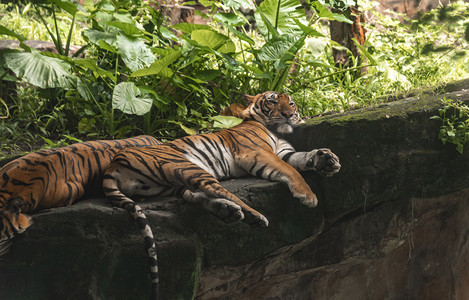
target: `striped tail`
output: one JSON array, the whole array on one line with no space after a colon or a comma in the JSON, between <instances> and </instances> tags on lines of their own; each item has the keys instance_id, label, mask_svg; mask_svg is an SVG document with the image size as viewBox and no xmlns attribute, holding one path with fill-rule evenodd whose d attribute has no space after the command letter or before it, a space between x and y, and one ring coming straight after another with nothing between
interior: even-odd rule
<instances>
[{"instance_id":1,"label":"striped tail","mask_svg":"<svg viewBox=\"0 0 469 300\"><path fill-rule=\"evenodd\" d=\"M134 201L127 197L119 190L115 178L109 174L105 174L103 185L105 195L111 202L114 205L121 208L125 208L136 222L144 239L145 247L147 250L148 259L150 268L150 275L152 288L151 291L151 300L157 300L159 296L159 287L158 266L156 246L151 228L145 215L140 207Z\"/></svg>"}]
</instances>

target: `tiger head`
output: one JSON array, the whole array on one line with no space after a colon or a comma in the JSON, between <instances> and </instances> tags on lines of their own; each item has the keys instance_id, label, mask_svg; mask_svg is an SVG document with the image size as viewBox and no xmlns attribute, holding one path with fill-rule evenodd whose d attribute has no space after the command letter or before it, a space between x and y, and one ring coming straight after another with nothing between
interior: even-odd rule
<instances>
[{"instance_id":1,"label":"tiger head","mask_svg":"<svg viewBox=\"0 0 469 300\"><path fill-rule=\"evenodd\" d=\"M0 242L11 238L15 235L24 232L32 223L31 218L26 215L21 213L21 207L24 202L21 198L17 198L9 201L3 208L0 208Z\"/></svg>"},{"instance_id":2,"label":"tiger head","mask_svg":"<svg viewBox=\"0 0 469 300\"><path fill-rule=\"evenodd\" d=\"M244 120L249 119L258 121L268 128L268 129L278 133L291 133L296 125L305 122L299 117L298 108L289 95L283 93L279 93L271 91L268 91L254 96L244 95L245 99L249 104L247 108L243 110L241 115Z\"/></svg>"}]
</instances>

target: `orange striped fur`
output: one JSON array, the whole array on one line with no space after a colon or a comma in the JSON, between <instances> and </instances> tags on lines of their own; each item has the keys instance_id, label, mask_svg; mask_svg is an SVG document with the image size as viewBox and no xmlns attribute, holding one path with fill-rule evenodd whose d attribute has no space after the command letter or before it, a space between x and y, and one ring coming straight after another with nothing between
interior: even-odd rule
<instances>
[{"instance_id":1,"label":"orange striped fur","mask_svg":"<svg viewBox=\"0 0 469 300\"><path fill-rule=\"evenodd\" d=\"M31 218L25 214L43 209L71 205L91 192L102 191L102 178L105 170L117 152L125 147L148 146L155 145L161 142L149 136L140 136L123 140L95 141L79 143L65 147L38 151L13 160L0 169L0 242L5 241L22 232L31 225Z\"/></svg>"}]
</instances>

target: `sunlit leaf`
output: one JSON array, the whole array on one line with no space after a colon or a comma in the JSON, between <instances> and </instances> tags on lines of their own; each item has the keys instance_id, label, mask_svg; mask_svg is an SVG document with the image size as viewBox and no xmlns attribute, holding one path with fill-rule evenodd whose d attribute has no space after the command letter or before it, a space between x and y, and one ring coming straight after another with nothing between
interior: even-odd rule
<instances>
[{"instance_id":1,"label":"sunlit leaf","mask_svg":"<svg viewBox=\"0 0 469 300\"><path fill-rule=\"evenodd\" d=\"M319 1L313 1L312 4L312 8L320 18L324 18L329 20L333 20L341 22L345 22L351 24L353 24L353 22L344 16L339 14L333 13L326 7L322 5Z\"/></svg>"},{"instance_id":2,"label":"sunlit leaf","mask_svg":"<svg viewBox=\"0 0 469 300\"><path fill-rule=\"evenodd\" d=\"M181 51L177 50L179 51L174 51L169 53L165 55L162 59L154 61L149 67L145 69L141 69L131 74L132 77L151 75L159 74L161 72L180 57L182 55Z\"/></svg>"},{"instance_id":3,"label":"sunlit leaf","mask_svg":"<svg viewBox=\"0 0 469 300\"><path fill-rule=\"evenodd\" d=\"M197 133L197 131L191 128L187 127L182 124L179 124L182 129L187 133L185 134L192 135L196 135Z\"/></svg>"},{"instance_id":4,"label":"sunlit leaf","mask_svg":"<svg viewBox=\"0 0 469 300\"><path fill-rule=\"evenodd\" d=\"M408 90L412 85L409 81L406 76L400 73L394 69L390 67L386 61L382 60L382 61L378 62L376 66L379 71L381 72L383 77L393 82L397 82L403 87Z\"/></svg>"},{"instance_id":5,"label":"sunlit leaf","mask_svg":"<svg viewBox=\"0 0 469 300\"><path fill-rule=\"evenodd\" d=\"M104 50L109 51L113 53L117 53L118 52L117 47L113 46L109 44L103 40L100 40L98 43L99 47Z\"/></svg>"},{"instance_id":6,"label":"sunlit leaf","mask_svg":"<svg viewBox=\"0 0 469 300\"><path fill-rule=\"evenodd\" d=\"M163 37L167 39L176 40L178 39L176 35L174 34L169 30L165 27L161 26L160 27L159 29L162 36Z\"/></svg>"},{"instance_id":7,"label":"sunlit leaf","mask_svg":"<svg viewBox=\"0 0 469 300\"><path fill-rule=\"evenodd\" d=\"M144 40L139 38L135 39L131 39L124 35L118 35L117 40L117 46L118 52L129 69L133 72L138 70L143 69L151 65L155 60L155 58L149 46L145 42Z\"/></svg>"},{"instance_id":8,"label":"sunlit leaf","mask_svg":"<svg viewBox=\"0 0 469 300\"><path fill-rule=\"evenodd\" d=\"M231 40L231 39L224 35L220 33L210 30L194 30L191 34L191 38L198 43L204 46L207 46L214 50L218 51L222 53L226 53L235 52L236 48L235 44Z\"/></svg>"},{"instance_id":9,"label":"sunlit leaf","mask_svg":"<svg viewBox=\"0 0 469 300\"><path fill-rule=\"evenodd\" d=\"M324 53L326 46L327 48L327 43L328 42L323 39L315 38L311 38L306 40L305 44L305 49L315 57L319 57Z\"/></svg>"},{"instance_id":10,"label":"sunlit leaf","mask_svg":"<svg viewBox=\"0 0 469 300\"><path fill-rule=\"evenodd\" d=\"M98 66L96 60L92 59L84 59L78 58L80 59L75 59L73 60L75 64L79 65L86 69L93 71L96 75L105 78L109 78L113 81L115 82L116 78L112 72L103 69Z\"/></svg>"},{"instance_id":11,"label":"sunlit leaf","mask_svg":"<svg viewBox=\"0 0 469 300\"><path fill-rule=\"evenodd\" d=\"M143 33L134 25L129 23L118 21L108 21L107 24L111 26L113 26L120 29L125 35L135 37L139 37L143 36Z\"/></svg>"},{"instance_id":12,"label":"sunlit leaf","mask_svg":"<svg viewBox=\"0 0 469 300\"><path fill-rule=\"evenodd\" d=\"M274 61L275 69L283 69L287 67L286 64L293 61L294 57L299 49L303 46L304 42L303 38L298 39L297 37L290 35L284 34L286 35L280 35L276 37L271 39L262 47L260 52L258 56L260 60L267 61Z\"/></svg>"},{"instance_id":13,"label":"sunlit leaf","mask_svg":"<svg viewBox=\"0 0 469 300\"><path fill-rule=\"evenodd\" d=\"M218 13L213 16L214 20L230 26L241 26L247 23L246 22L246 21L240 17L233 13Z\"/></svg>"},{"instance_id":14,"label":"sunlit leaf","mask_svg":"<svg viewBox=\"0 0 469 300\"><path fill-rule=\"evenodd\" d=\"M243 121L242 119L232 116L213 116L212 119L214 121L213 125L215 128L219 128L224 129L233 127L238 125L242 123Z\"/></svg>"},{"instance_id":15,"label":"sunlit leaf","mask_svg":"<svg viewBox=\"0 0 469 300\"><path fill-rule=\"evenodd\" d=\"M191 31L198 30L211 30L211 27L208 25L199 24L187 23L180 23L175 25L174 25L171 27L181 31L189 34L193 32Z\"/></svg>"},{"instance_id":16,"label":"sunlit leaf","mask_svg":"<svg viewBox=\"0 0 469 300\"><path fill-rule=\"evenodd\" d=\"M93 29L85 29L83 32L84 36L88 38L90 42L91 42L95 44L99 44L100 41L103 41L110 45L115 46L117 42L117 33L113 32L105 32Z\"/></svg>"},{"instance_id":17,"label":"sunlit leaf","mask_svg":"<svg viewBox=\"0 0 469 300\"><path fill-rule=\"evenodd\" d=\"M51 0L52 4L53 3L62 9L63 9L69 13L73 16L78 12L78 9L76 4L71 2L58 0Z\"/></svg>"},{"instance_id":18,"label":"sunlit leaf","mask_svg":"<svg viewBox=\"0 0 469 300\"><path fill-rule=\"evenodd\" d=\"M227 6L236 10L238 10L242 8L247 9L251 9L251 10L255 8L253 1L247 0L223 0L223 3Z\"/></svg>"},{"instance_id":19,"label":"sunlit leaf","mask_svg":"<svg viewBox=\"0 0 469 300\"><path fill-rule=\"evenodd\" d=\"M297 35L303 32L294 21L291 21L296 19L305 24L307 23L304 9L299 0L264 0L259 6L255 13L256 22L261 33L266 36L269 31L261 15L261 11L263 15L280 34L291 33Z\"/></svg>"},{"instance_id":20,"label":"sunlit leaf","mask_svg":"<svg viewBox=\"0 0 469 300\"><path fill-rule=\"evenodd\" d=\"M12 70L16 75L18 77L29 83L41 88L55 88L60 87L66 89L76 88L77 79L70 71L70 65L60 59L42 55L39 51L35 50L33 52L13 53L6 53L4 54L6 66Z\"/></svg>"},{"instance_id":21,"label":"sunlit leaf","mask_svg":"<svg viewBox=\"0 0 469 300\"><path fill-rule=\"evenodd\" d=\"M150 111L153 103L153 99L147 95L143 95L140 89L132 82L122 82L115 86L113 93L112 100L112 106L114 109L118 109L127 114L131 114L142 115Z\"/></svg>"}]
</instances>

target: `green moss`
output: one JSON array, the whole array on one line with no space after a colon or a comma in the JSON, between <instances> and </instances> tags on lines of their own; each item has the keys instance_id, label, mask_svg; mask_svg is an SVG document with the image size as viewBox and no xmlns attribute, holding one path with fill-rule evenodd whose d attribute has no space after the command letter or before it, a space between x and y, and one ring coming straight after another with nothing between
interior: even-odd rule
<instances>
[{"instance_id":1,"label":"green moss","mask_svg":"<svg viewBox=\"0 0 469 300\"><path fill-rule=\"evenodd\" d=\"M415 113L426 112L431 112L435 111L443 105L441 100L445 98L465 101L469 101L469 91L465 90L461 90L443 95L426 95L424 94L398 101L390 102L374 107L347 111L343 113L324 116L318 118L314 118L306 121L306 125L314 126L324 123L336 126L343 126L351 122L375 121L381 119L386 119L395 117L402 118L406 117Z\"/></svg>"}]
</instances>

